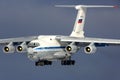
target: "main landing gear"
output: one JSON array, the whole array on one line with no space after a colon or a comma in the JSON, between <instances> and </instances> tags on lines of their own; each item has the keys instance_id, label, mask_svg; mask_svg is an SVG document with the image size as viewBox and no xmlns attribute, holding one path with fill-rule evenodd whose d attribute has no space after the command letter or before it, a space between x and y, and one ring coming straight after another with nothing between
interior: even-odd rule
<instances>
[{"instance_id":1,"label":"main landing gear","mask_svg":"<svg viewBox=\"0 0 120 80\"><path fill-rule=\"evenodd\" d=\"M52 61L42 60L40 60L34 63L36 64L34 65L38 66L51 65L52 65Z\"/></svg>"},{"instance_id":2,"label":"main landing gear","mask_svg":"<svg viewBox=\"0 0 120 80\"><path fill-rule=\"evenodd\" d=\"M75 65L75 60L63 60L62 62L61 60L61 65Z\"/></svg>"},{"instance_id":3,"label":"main landing gear","mask_svg":"<svg viewBox=\"0 0 120 80\"><path fill-rule=\"evenodd\" d=\"M52 65L52 61L42 60L38 60L40 61L35 62L35 66L43 66L48 65ZM75 60L62 60L61 63L61 65L75 65Z\"/></svg>"}]
</instances>

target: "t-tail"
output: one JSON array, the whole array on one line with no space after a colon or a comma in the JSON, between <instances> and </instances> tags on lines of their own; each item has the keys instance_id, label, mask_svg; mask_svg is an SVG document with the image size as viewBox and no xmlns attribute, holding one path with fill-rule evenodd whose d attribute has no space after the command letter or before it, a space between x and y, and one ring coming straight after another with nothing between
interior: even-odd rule
<instances>
[{"instance_id":1,"label":"t-tail","mask_svg":"<svg viewBox=\"0 0 120 80\"><path fill-rule=\"evenodd\" d=\"M78 12L74 26L72 33L69 35L72 37L84 37L84 30L85 20L86 16L87 8L108 8L109 7L116 8L119 6L113 6L99 5L56 5L56 7L68 7L72 8L72 7L76 9L77 11L78 9Z\"/></svg>"}]
</instances>

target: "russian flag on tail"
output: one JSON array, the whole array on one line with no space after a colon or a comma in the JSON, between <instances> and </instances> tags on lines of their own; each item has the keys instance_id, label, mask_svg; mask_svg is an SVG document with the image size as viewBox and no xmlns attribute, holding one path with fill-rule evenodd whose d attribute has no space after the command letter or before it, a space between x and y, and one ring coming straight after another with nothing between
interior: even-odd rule
<instances>
[{"instance_id":1,"label":"russian flag on tail","mask_svg":"<svg viewBox=\"0 0 120 80\"><path fill-rule=\"evenodd\" d=\"M78 24L82 23L82 19L79 19L78 22Z\"/></svg>"}]
</instances>

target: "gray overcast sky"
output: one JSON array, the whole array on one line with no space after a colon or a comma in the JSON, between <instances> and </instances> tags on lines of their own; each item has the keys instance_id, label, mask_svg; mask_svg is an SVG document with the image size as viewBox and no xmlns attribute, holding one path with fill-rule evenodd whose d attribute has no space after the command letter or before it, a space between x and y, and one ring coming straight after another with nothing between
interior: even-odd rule
<instances>
[{"instance_id":1,"label":"gray overcast sky","mask_svg":"<svg viewBox=\"0 0 120 80\"><path fill-rule=\"evenodd\" d=\"M76 65L74 66L62 66L61 67L60 62L56 62L51 66L40 67L36 67L34 66L34 62L30 61L27 57L26 54L17 54L19 53L11 54L5 54L2 52L2 48L1 46L0 55L0 80L120 80L120 52L119 45L118 47L114 47L98 48L97 54L89 55L84 54L83 49L81 49L81 51L72 57L76 60ZM73 9L63 8L55 8L54 5L59 4L72 4L70 5L79 4L93 4L118 5L120 4L120 0L58 0L6 0L0 0L0 38L16 37L23 36L27 36L45 34L54 34L69 35L73 27L77 12ZM120 35L120 9L109 9L101 8L99 9L89 9L87 15L85 27L85 35L87 36L94 37L111 38L115 38L119 39L120 38L119 33Z\"/></svg>"}]
</instances>

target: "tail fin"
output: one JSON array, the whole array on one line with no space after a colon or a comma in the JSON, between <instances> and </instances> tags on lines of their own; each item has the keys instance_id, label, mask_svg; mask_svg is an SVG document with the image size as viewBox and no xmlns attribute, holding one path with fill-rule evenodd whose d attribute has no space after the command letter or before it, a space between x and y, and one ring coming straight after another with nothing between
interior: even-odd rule
<instances>
[{"instance_id":1,"label":"tail fin","mask_svg":"<svg viewBox=\"0 0 120 80\"><path fill-rule=\"evenodd\" d=\"M86 7L78 6L76 6L76 8L78 11L78 12L74 26L73 30L70 36L77 37L84 37L84 28L85 20L87 9Z\"/></svg>"},{"instance_id":2,"label":"tail fin","mask_svg":"<svg viewBox=\"0 0 120 80\"><path fill-rule=\"evenodd\" d=\"M78 12L74 26L72 33L71 32L70 36L75 37L84 37L84 28L85 20L86 16L87 8L97 8L101 7L105 8L106 7L110 7L117 8L117 6L112 6L98 5L56 5L56 7L74 7L77 11L78 9Z\"/></svg>"}]
</instances>

